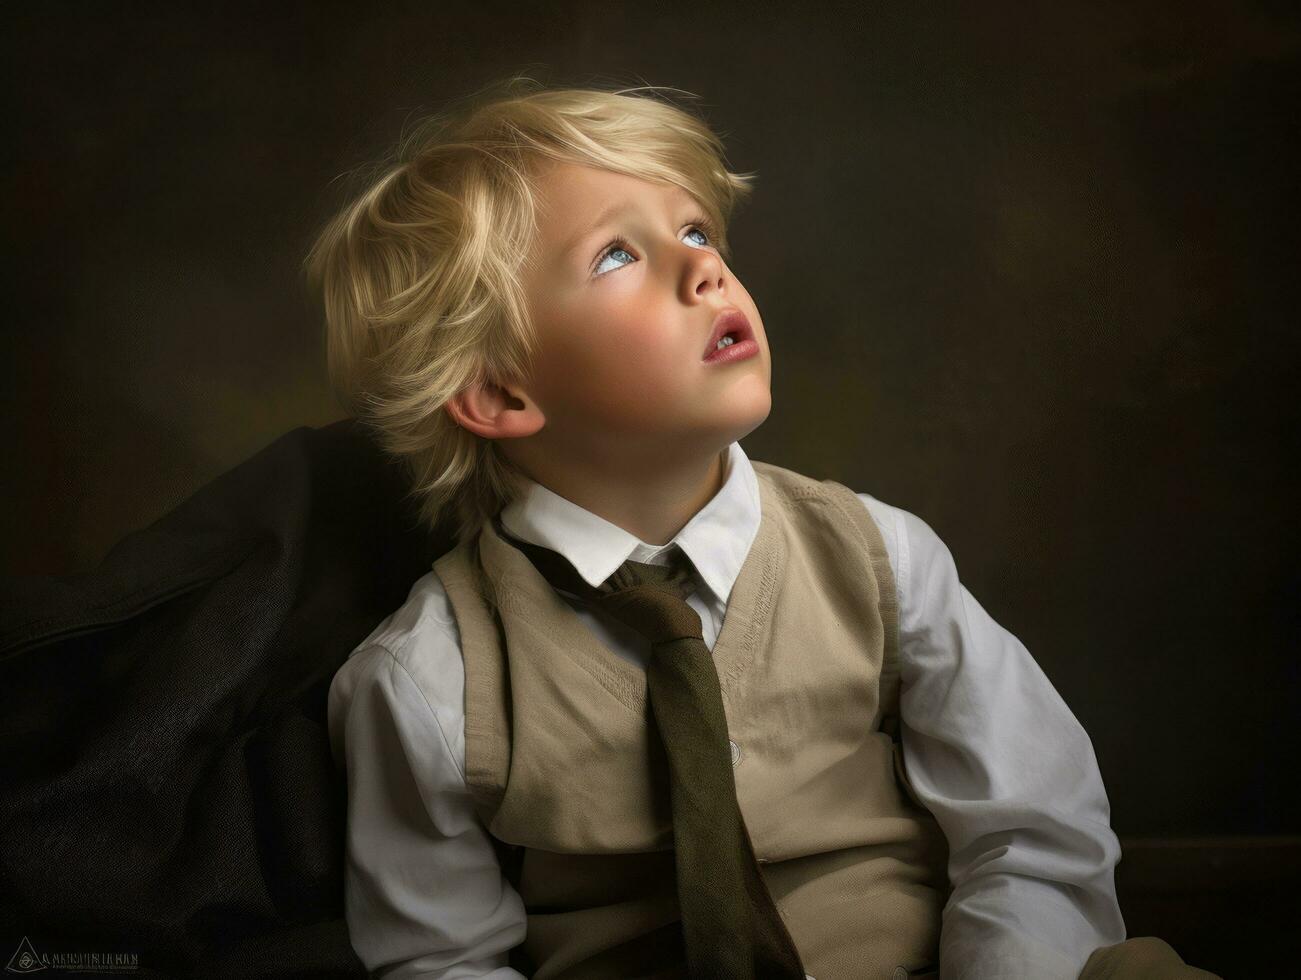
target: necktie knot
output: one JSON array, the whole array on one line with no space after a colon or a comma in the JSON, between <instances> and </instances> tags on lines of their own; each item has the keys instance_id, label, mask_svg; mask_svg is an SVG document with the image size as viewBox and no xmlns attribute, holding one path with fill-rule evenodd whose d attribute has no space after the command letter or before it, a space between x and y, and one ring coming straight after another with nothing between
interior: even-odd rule
<instances>
[{"instance_id":1,"label":"necktie knot","mask_svg":"<svg viewBox=\"0 0 1301 980\"><path fill-rule=\"evenodd\" d=\"M659 565L627 560L607 578L600 588L603 593L610 593L647 585L656 586L680 597L685 597L692 588L692 570L683 553L675 548L670 554L669 564Z\"/></svg>"},{"instance_id":2,"label":"necktie knot","mask_svg":"<svg viewBox=\"0 0 1301 980\"><path fill-rule=\"evenodd\" d=\"M601 606L614 617L645 637L654 647L680 639L703 640L702 624L699 616L684 599L655 585L640 585L603 595Z\"/></svg>"},{"instance_id":3,"label":"necktie knot","mask_svg":"<svg viewBox=\"0 0 1301 980\"><path fill-rule=\"evenodd\" d=\"M700 616L686 602L685 595L691 591L693 572L684 556L678 553L667 567L628 560L601 586L599 604L604 610L645 637L655 646L681 639L704 640Z\"/></svg>"},{"instance_id":4,"label":"necktie knot","mask_svg":"<svg viewBox=\"0 0 1301 980\"><path fill-rule=\"evenodd\" d=\"M515 547L523 553L550 584L604 611L642 635L654 646L685 638L703 640L703 630L699 616L685 600L694 589L694 569L684 553L676 547L671 551L669 565L657 565L627 560L599 587L592 587L565 557L550 549L514 538L498 525L498 530Z\"/></svg>"}]
</instances>

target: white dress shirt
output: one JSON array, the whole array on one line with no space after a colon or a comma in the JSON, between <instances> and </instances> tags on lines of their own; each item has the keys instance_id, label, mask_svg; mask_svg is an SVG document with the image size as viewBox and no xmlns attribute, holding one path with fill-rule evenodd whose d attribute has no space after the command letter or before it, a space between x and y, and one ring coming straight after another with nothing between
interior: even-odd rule
<instances>
[{"instance_id":1,"label":"white dress shirt","mask_svg":"<svg viewBox=\"0 0 1301 980\"><path fill-rule=\"evenodd\" d=\"M927 523L863 492L858 496L881 530L898 587L902 743L907 774L949 841L952 895L942 914L941 957L942 980L1075 980L1092 950L1126 939L1112 877L1120 852L1095 754L1087 734L1023 645L990 617L960 582L951 554ZM526 913L519 895L504 878L488 836L473 807L464 778L464 668L453 610L433 571L416 581L405 604L383 621L338 670L329 691L328 721L335 762L346 769L348 796L344 906L352 944L366 968L382 978L519 978L507 965L508 952L526 937ZM628 559L662 564L675 544L689 557L703 583L688 600L700 615L706 644L712 651L732 588L759 527L758 479L738 442L726 451L724 485L669 544L654 547L535 483L501 513L502 523L513 536L559 551L595 587ZM650 651L641 637L576 605L574 609L615 653L641 665Z\"/></svg>"}]
</instances>

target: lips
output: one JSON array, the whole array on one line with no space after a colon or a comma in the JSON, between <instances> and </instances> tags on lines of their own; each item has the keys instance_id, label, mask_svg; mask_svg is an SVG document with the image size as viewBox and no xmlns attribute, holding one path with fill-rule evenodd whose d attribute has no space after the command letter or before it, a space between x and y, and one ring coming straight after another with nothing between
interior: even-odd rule
<instances>
[{"instance_id":1,"label":"lips","mask_svg":"<svg viewBox=\"0 0 1301 980\"><path fill-rule=\"evenodd\" d=\"M720 340L725 336L731 336L735 344L740 344L746 340L753 339L753 330L747 318L740 310L734 308L723 311L715 320L710 335L710 339L701 359L707 358L714 353Z\"/></svg>"}]
</instances>

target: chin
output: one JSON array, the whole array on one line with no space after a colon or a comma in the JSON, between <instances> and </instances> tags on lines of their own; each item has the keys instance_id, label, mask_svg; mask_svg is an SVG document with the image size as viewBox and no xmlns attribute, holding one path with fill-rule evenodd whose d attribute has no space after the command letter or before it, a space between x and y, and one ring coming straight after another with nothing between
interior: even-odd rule
<instances>
[{"instance_id":1,"label":"chin","mask_svg":"<svg viewBox=\"0 0 1301 980\"><path fill-rule=\"evenodd\" d=\"M745 410L737 412L729 429L728 444L740 440L758 428L767 418L771 411L772 403L770 393L765 392L765 398L756 398L749 404L745 406Z\"/></svg>"}]
</instances>

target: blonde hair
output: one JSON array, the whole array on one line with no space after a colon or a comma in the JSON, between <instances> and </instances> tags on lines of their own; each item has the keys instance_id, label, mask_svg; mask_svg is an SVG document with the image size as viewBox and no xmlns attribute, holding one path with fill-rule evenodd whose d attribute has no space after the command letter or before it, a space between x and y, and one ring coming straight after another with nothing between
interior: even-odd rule
<instances>
[{"instance_id":1,"label":"blonde hair","mask_svg":"<svg viewBox=\"0 0 1301 980\"><path fill-rule=\"evenodd\" d=\"M635 93L665 91L653 86L616 90L546 88L529 78L518 76L493 85L418 123L388 156L360 175L369 185L328 222L304 261L311 287L323 297L330 383L349 411L374 430L383 449L406 460L423 522L431 528L451 518L459 542L473 535L515 495L518 472L495 443L459 427L443 408L455 394L479 383L526 379L537 342L520 279L536 228L535 182L538 165L548 160L582 164L683 188L701 204L716 229L716 246L727 259L726 225L735 205L747 196L754 174L734 174L725 167L722 142L701 118L671 103Z\"/></svg>"}]
</instances>

